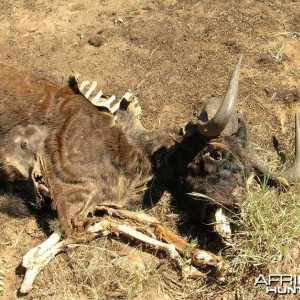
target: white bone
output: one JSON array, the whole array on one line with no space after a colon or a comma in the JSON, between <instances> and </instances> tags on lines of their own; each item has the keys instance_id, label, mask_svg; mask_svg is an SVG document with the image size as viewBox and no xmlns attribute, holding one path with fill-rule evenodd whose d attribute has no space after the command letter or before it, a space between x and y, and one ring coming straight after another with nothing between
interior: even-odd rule
<instances>
[{"instance_id":1,"label":"white bone","mask_svg":"<svg viewBox=\"0 0 300 300\"><path fill-rule=\"evenodd\" d=\"M119 100L116 104L111 107L110 110L113 114L120 108L120 104L122 100Z\"/></svg>"},{"instance_id":2,"label":"white bone","mask_svg":"<svg viewBox=\"0 0 300 300\"><path fill-rule=\"evenodd\" d=\"M219 235L225 239L226 240L231 239L232 233L230 225L230 222L227 216L226 215L224 208L218 208L215 213L215 221L216 221L214 225L215 229L215 231L219 233Z\"/></svg>"},{"instance_id":3,"label":"white bone","mask_svg":"<svg viewBox=\"0 0 300 300\"><path fill-rule=\"evenodd\" d=\"M83 81L80 85L79 89L82 94L84 94L83 91L85 87L89 84L89 81L85 80L86 81Z\"/></svg>"},{"instance_id":4,"label":"white bone","mask_svg":"<svg viewBox=\"0 0 300 300\"><path fill-rule=\"evenodd\" d=\"M111 112L110 104L111 106L111 103L117 98L113 95L108 99L102 99L104 98L97 99L93 98L91 101L92 104L99 107L104 107L110 110Z\"/></svg>"},{"instance_id":5,"label":"white bone","mask_svg":"<svg viewBox=\"0 0 300 300\"><path fill-rule=\"evenodd\" d=\"M85 96L88 100L89 98L92 93L96 88L97 87L97 83L95 80L91 85L87 92L86 91Z\"/></svg>"},{"instance_id":6,"label":"white bone","mask_svg":"<svg viewBox=\"0 0 300 300\"><path fill-rule=\"evenodd\" d=\"M123 95L122 99L124 99L128 101L129 101L130 97L134 96L133 95L133 93L132 93L128 91L129 92L127 92Z\"/></svg>"},{"instance_id":7,"label":"white bone","mask_svg":"<svg viewBox=\"0 0 300 300\"><path fill-rule=\"evenodd\" d=\"M113 95L104 102L108 103L106 104L109 105L113 103L114 100L115 102L116 97L117 96Z\"/></svg>"},{"instance_id":8,"label":"white bone","mask_svg":"<svg viewBox=\"0 0 300 300\"><path fill-rule=\"evenodd\" d=\"M20 294L26 294L32 289L34 281L37 276L43 269L59 252L63 251L66 247L65 241L59 242L63 233L59 227L45 242L27 252L24 256L22 262L22 266L26 268L26 272L20 290Z\"/></svg>"},{"instance_id":9,"label":"white bone","mask_svg":"<svg viewBox=\"0 0 300 300\"><path fill-rule=\"evenodd\" d=\"M185 265L180 255L174 245L159 241L155 237L153 238L130 227L111 221L103 220L105 221L98 222L89 227L88 231L92 233L96 233L100 232L104 233L113 232L117 234L122 234L141 241L157 249L165 251L177 264L181 271L183 276L198 278L203 278L207 276L192 266ZM207 251L198 249L194 249L192 257L192 261L195 266L202 267L206 265L215 266L220 272L217 280L224 281L224 276L223 272L228 269L226 262L221 259L217 259L215 255ZM157 223L157 219L142 212L130 212L125 210L112 208L98 207L105 209L110 216L110 214L127 219L130 219L149 226L150 225Z\"/></svg>"},{"instance_id":10,"label":"white bone","mask_svg":"<svg viewBox=\"0 0 300 300\"><path fill-rule=\"evenodd\" d=\"M141 241L154 247L157 249L165 251L177 264L183 271L183 260L179 254L176 250L174 245L164 243L148 236L129 227L125 225L121 225L113 222L106 221L102 221L96 223L88 228L88 232L95 233L108 230L114 232L123 234Z\"/></svg>"},{"instance_id":11,"label":"white bone","mask_svg":"<svg viewBox=\"0 0 300 300\"><path fill-rule=\"evenodd\" d=\"M111 104L116 100L116 96L112 95L111 97L106 100L102 100L103 93L101 89L91 100L90 98L91 94L95 91L96 88L98 83L95 81L91 84L87 92L85 94L83 91L90 83L89 81L85 80L80 84L79 89L86 99L88 100L94 105L98 107L103 107L107 108L113 115L120 107L120 102L124 99L129 102L133 102L133 106L138 104L138 100L134 95L134 94L129 91L126 92L118 102L111 107ZM138 117L141 113L141 108L137 107L135 111L135 116ZM132 98L133 97L132 101L130 98Z\"/></svg>"},{"instance_id":12,"label":"white bone","mask_svg":"<svg viewBox=\"0 0 300 300\"><path fill-rule=\"evenodd\" d=\"M93 104L97 106L97 104L96 104L102 96L103 94L102 90L100 90L95 97L94 97L90 100Z\"/></svg>"},{"instance_id":13,"label":"white bone","mask_svg":"<svg viewBox=\"0 0 300 300\"><path fill-rule=\"evenodd\" d=\"M102 206L98 206L97 209L106 211L109 217L98 222L88 227L87 230L90 234L95 234L96 238L99 234L106 235L110 233L121 234L141 241L155 248L166 252L177 264L181 271L183 276L187 276L195 278L206 277L206 275L195 268L184 263L180 255L174 245L159 241L126 225L118 224L117 221L110 219L114 216L132 220L150 226L157 223L157 219L141 212L131 212L117 208ZM26 269L25 276L21 286L20 291L23 294L27 293L32 289L34 281L37 276L44 267L54 258L56 254L69 248L79 246L76 244L71 244L66 240L60 241L62 235L62 231L59 227L45 242L27 252L23 258L22 264ZM211 265L216 266L219 271L226 269L225 261L221 260L216 260L215 256L207 251L195 249L194 257L192 260L196 266Z\"/></svg>"},{"instance_id":14,"label":"white bone","mask_svg":"<svg viewBox=\"0 0 300 300\"><path fill-rule=\"evenodd\" d=\"M135 212L118 208L111 207L106 205L101 205L96 207L96 210L104 210L108 215L112 215L123 218L132 220L146 225L150 225L154 223L159 223L159 221L157 218L144 213L145 212L139 211Z\"/></svg>"}]
</instances>

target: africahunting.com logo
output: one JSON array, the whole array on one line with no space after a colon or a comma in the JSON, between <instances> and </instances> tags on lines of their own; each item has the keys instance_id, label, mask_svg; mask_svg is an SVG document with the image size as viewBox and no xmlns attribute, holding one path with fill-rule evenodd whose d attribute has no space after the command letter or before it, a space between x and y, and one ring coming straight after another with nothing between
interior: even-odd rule
<instances>
[{"instance_id":1,"label":"africahunting.com logo","mask_svg":"<svg viewBox=\"0 0 300 300\"><path fill-rule=\"evenodd\" d=\"M270 274L265 276L260 274L256 279L255 282L255 286L258 287L265 287L266 294L279 294L283 295L296 294L300 294L300 275L284 274Z\"/></svg>"}]
</instances>

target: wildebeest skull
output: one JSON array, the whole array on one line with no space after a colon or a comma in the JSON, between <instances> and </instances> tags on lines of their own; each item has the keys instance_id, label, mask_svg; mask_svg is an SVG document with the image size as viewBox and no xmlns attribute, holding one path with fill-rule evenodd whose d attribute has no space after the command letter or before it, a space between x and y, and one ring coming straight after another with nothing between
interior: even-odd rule
<instances>
[{"instance_id":1,"label":"wildebeest skull","mask_svg":"<svg viewBox=\"0 0 300 300\"><path fill-rule=\"evenodd\" d=\"M245 182L250 172L254 171L272 181L277 182L284 178L291 184L298 182L300 178L300 144L299 117L295 117L295 158L291 167L283 172L271 172L268 166L260 161L250 140L248 126L243 116L236 112L234 108L237 100L238 76L242 57L240 57L236 65L223 100L216 98L211 98L206 101L201 108L197 123L186 126L187 134L174 152L170 165L176 169L170 174L178 174L175 185L180 194L179 204L182 209L188 212L193 221L200 223L220 206L231 210L235 207L238 208L245 198Z\"/></svg>"}]
</instances>

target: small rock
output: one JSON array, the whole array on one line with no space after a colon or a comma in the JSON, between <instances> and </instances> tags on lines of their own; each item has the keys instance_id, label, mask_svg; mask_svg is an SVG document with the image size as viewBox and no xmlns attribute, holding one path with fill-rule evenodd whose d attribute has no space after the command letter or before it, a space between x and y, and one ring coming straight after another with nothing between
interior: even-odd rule
<instances>
[{"instance_id":1,"label":"small rock","mask_svg":"<svg viewBox=\"0 0 300 300\"><path fill-rule=\"evenodd\" d=\"M31 27L33 28L29 28L28 31L31 32L35 32L39 29L36 27Z\"/></svg>"},{"instance_id":2,"label":"small rock","mask_svg":"<svg viewBox=\"0 0 300 300\"><path fill-rule=\"evenodd\" d=\"M107 42L107 39L102 36L95 36L91 37L88 41L89 44L96 47L99 47L103 45Z\"/></svg>"}]
</instances>

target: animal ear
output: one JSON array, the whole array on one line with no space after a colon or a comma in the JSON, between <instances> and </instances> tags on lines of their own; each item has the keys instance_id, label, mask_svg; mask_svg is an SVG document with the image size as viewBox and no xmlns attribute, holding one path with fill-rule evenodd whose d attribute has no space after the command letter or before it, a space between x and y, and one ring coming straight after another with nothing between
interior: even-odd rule
<instances>
[{"instance_id":1,"label":"animal ear","mask_svg":"<svg viewBox=\"0 0 300 300\"><path fill-rule=\"evenodd\" d=\"M70 75L68 79L68 85L75 94L77 94L81 95L81 94L77 81L75 76L71 75Z\"/></svg>"}]
</instances>

